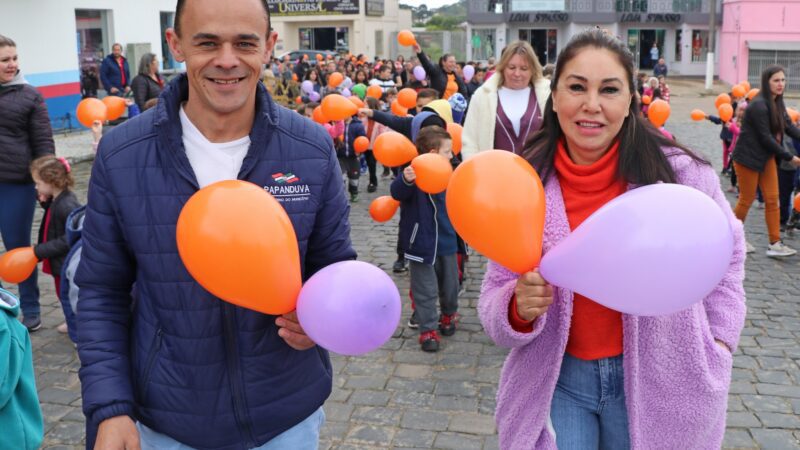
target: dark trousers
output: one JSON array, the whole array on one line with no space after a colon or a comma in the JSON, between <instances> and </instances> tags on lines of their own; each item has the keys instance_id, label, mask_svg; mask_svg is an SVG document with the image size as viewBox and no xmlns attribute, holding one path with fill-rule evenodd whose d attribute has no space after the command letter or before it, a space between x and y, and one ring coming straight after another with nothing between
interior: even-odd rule
<instances>
[{"instance_id":1,"label":"dark trousers","mask_svg":"<svg viewBox=\"0 0 800 450\"><path fill-rule=\"evenodd\" d=\"M780 213L780 224L785 225L791 215L791 212L793 208L792 195L794 188L796 174L796 170L787 170L779 169L778 172L779 197Z\"/></svg>"},{"instance_id":2,"label":"dark trousers","mask_svg":"<svg viewBox=\"0 0 800 450\"><path fill-rule=\"evenodd\" d=\"M364 154L366 160L369 176L369 184L372 185L377 186L376 160L374 154L372 150L367 150Z\"/></svg>"},{"instance_id":3,"label":"dark trousers","mask_svg":"<svg viewBox=\"0 0 800 450\"><path fill-rule=\"evenodd\" d=\"M33 184L22 184L0 183L0 224L0 234L6 250L31 246L31 233L36 202L36 192ZM24 316L31 317L40 315L39 292L37 274L37 270L34 270L31 276L19 285L19 292L21 307Z\"/></svg>"},{"instance_id":4,"label":"dark trousers","mask_svg":"<svg viewBox=\"0 0 800 450\"><path fill-rule=\"evenodd\" d=\"M443 314L451 315L457 312L458 306L458 267L456 254L437 257L433 265L410 261L410 284L415 306L415 310L420 325L419 329L421 333L438 329L439 316L437 309L437 299Z\"/></svg>"},{"instance_id":5,"label":"dark trousers","mask_svg":"<svg viewBox=\"0 0 800 450\"><path fill-rule=\"evenodd\" d=\"M358 188L360 173L360 166L359 159L354 155L351 157L338 157L339 162L343 176L346 176L347 180L348 192L352 195L358 194Z\"/></svg>"}]
</instances>

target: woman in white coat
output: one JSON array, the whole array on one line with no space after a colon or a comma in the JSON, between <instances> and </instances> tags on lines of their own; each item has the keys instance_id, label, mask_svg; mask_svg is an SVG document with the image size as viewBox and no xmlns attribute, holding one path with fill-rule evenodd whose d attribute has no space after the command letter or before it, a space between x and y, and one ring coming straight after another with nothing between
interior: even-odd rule
<instances>
[{"instance_id":1,"label":"woman in white coat","mask_svg":"<svg viewBox=\"0 0 800 450\"><path fill-rule=\"evenodd\" d=\"M470 102L462 136L462 153L464 158L468 158L478 152L493 149L503 149L519 154L522 150L529 136L542 127L542 113L550 93L550 81L542 77L542 68L530 44L523 41L515 41L504 49L494 75L475 91Z\"/></svg>"}]
</instances>

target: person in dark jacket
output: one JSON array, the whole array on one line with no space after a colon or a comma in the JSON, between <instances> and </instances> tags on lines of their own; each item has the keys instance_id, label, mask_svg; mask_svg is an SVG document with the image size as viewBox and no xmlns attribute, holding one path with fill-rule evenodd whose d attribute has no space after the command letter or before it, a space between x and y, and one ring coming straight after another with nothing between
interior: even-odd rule
<instances>
[{"instance_id":1,"label":"person in dark jacket","mask_svg":"<svg viewBox=\"0 0 800 450\"><path fill-rule=\"evenodd\" d=\"M164 87L164 82L158 72L158 61L156 55L152 53L146 53L140 60L137 76L133 80L131 86L135 103L141 111L147 110L146 105L149 100L158 98Z\"/></svg>"},{"instance_id":2,"label":"person in dark jacket","mask_svg":"<svg viewBox=\"0 0 800 450\"><path fill-rule=\"evenodd\" d=\"M462 78L456 72L456 62L455 57L451 54L444 54L440 59L438 65L433 65L428 56L424 53L419 44L415 44L413 48L430 81L430 86L439 92L442 99L449 99L450 95L459 92L467 99L469 95L466 86Z\"/></svg>"},{"instance_id":3,"label":"person in dark jacket","mask_svg":"<svg viewBox=\"0 0 800 450\"><path fill-rule=\"evenodd\" d=\"M744 221L756 196L756 191L759 186L765 200L765 215L769 239L769 244L766 254L771 257L784 257L796 254L796 250L790 248L781 242L778 182L776 159L789 162L795 167L800 167L800 158L787 150L782 144L786 134L795 139L800 139L800 129L794 127L788 119L783 99L783 94L786 86L785 71L780 65L768 66L762 73L760 93L749 104L745 112L740 135L732 156L740 193L734 212L738 219Z\"/></svg>"},{"instance_id":4,"label":"person in dark jacket","mask_svg":"<svg viewBox=\"0 0 800 450\"><path fill-rule=\"evenodd\" d=\"M30 163L38 157L54 154L54 142L47 108L40 93L26 81L19 69L16 43L11 39L0 34L0 206L0 233L6 250L31 246L31 230L36 203L36 193L29 169ZM32 332L41 328L37 274L35 270L29 278L19 285L20 299L24 325Z\"/></svg>"},{"instance_id":5,"label":"person in dark jacket","mask_svg":"<svg viewBox=\"0 0 800 450\"><path fill-rule=\"evenodd\" d=\"M166 87L156 106L114 128L101 140L90 179L82 239L82 258L75 281L80 286L77 323L83 410L87 418L87 448L175 448L180 446L224 450L281 448L316 449L324 414L321 408L332 389L332 369L328 353L314 344L298 323L295 312L275 317L239 307L213 296L193 279L177 254L176 223L186 201L201 188L219 180L238 179L262 186L280 201L295 229L303 280L332 263L356 258L350 239L349 210L332 141L321 126L275 103L259 80L278 37L270 28L267 1L177 0L175 29L167 29L166 38L174 59L186 63L187 72L175 78ZM210 29L214 33L198 43L193 37ZM292 173L291 186L281 174Z\"/></svg>"},{"instance_id":6,"label":"person in dark jacket","mask_svg":"<svg viewBox=\"0 0 800 450\"><path fill-rule=\"evenodd\" d=\"M338 161L341 168L342 175L346 176L348 190L351 202L357 202L358 198L360 171L360 166L359 157L356 153L354 147L355 139L362 136L366 136L366 132L362 122L351 117L345 120L344 132L340 142L336 144Z\"/></svg>"},{"instance_id":7,"label":"person in dark jacket","mask_svg":"<svg viewBox=\"0 0 800 450\"><path fill-rule=\"evenodd\" d=\"M448 216L445 202L446 192L435 194L425 193L415 185L416 173L411 165L407 165L391 185L391 196L400 202L400 245L406 259L410 261L410 284L415 306L414 314L420 330L419 342L423 351L438 352L440 339L437 329L445 336L452 336L456 330L459 286L457 256L457 236ZM448 132L440 126L429 126L419 131L416 141L417 150L419 154L432 153L438 154L450 161L452 157L452 141ZM437 300L441 307L441 315L437 313Z\"/></svg>"},{"instance_id":8,"label":"person in dark jacket","mask_svg":"<svg viewBox=\"0 0 800 450\"><path fill-rule=\"evenodd\" d=\"M126 58L122 54L122 45L116 42L112 47L112 54L106 56L101 64L100 73L101 81L105 90L111 95L122 95L126 94L131 90L130 85L131 80L129 66Z\"/></svg>"},{"instance_id":9,"label":"person in dark jacket","mask_svg":"<svg viewBox=\"0 0 800 450\"><path fill-rule=\"evenodd\" d=\"M43 262L42 271L54 277L56 296L61 300L61 275L63 263L70 249L66 234L66 221L71 212L81 206L74 192L70 189L74 184L69 163L62 157L58 158L48 155L34 160L31 165L31 170L39 200L44 208L44 212L39 230L38 244L33 247L34 254L38 260ZM68 327L66 322L58 326L58 332L68 333Z\"/></svg>"}]
</instances>

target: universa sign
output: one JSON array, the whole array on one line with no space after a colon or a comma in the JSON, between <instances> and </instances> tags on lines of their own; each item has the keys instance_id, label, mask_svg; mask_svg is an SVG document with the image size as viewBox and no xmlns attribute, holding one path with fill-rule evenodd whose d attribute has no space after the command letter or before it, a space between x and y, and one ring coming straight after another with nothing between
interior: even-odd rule
<instances>
[{"instance_id":1,"label":"universa sign","mask_svg":"<svg viewBox=\"0 0 800 450\"><path fill-rule=\"evenodd\" d=\"M271 15L280 16L317 15L332 15L359 14L359 0L318 1L306 0L268 0L269 10Z\"/></svg>"}]
</instances>

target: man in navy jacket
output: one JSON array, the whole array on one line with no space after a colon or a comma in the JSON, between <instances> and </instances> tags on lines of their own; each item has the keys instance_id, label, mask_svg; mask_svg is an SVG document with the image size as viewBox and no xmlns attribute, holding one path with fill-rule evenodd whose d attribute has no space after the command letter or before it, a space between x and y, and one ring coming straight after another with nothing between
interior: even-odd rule
<instances>
[{"instance_id":1,"label":"man in navy jacket","mask_svg":"<svg viewBox=\"0 0 800 450\"><path fill-rule=\"evenodd\" d=\"M122 45L116 42L112 47L112 54L106 56L101 63L100 74L102 83L105 90L111 95L116 95L120 96L127 93L131 90L130 86L131 82L129 66L126 58L122 56Z\"/></svg>"},{"instance_id":2,"label":"man in navy jacket","mask_svg":"<svg viewBox=\"0 0 800 450\"><path fill-rule=\"evenodd\" d=\"M200 449L315 448L324 416L320 408L331 392L332 372L328 354L305 335L293 312L278 318L225 303L204 290L188 273L177 252L176 223L184 203L212 176L237 178L262 186L280 200L296 231L304 280L326 265L356 257L349 238L348 205L331 139L322 127L274 103L259 80L262 67L269 59L278 35L270 31L267 0L178 0L174 29L167 30L167 40L175 60L186 62L187 74L175 78L162 93L157 106L115 128L101 141L90 182L83 234L83 255L75 282L80 286L77 327L84 412L87 418L87 447L110 448L171 448L178 443ZM241 145L245 146L231 177L231 164L221 165L214 174L214 157L233 162ZM287 189L286 173L292 173L291 189Z\"/></svg>"}]
</instances>

